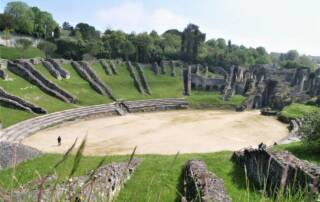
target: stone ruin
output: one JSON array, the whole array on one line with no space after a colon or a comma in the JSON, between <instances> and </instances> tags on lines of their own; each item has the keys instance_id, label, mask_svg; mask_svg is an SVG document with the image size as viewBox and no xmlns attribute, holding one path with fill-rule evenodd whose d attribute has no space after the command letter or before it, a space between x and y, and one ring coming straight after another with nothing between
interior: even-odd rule
<instances>
[{"instance_id":1,"label":"stone ruin","mask_svg":"<svg viewBox=\"0 0 320 202\"><path fill-rule=\"evenodd\" d=\"M159 67L157 62L154 62L152 65L152 70L154 71L155 75L158 75L160 72Z\"/></svg>"},{"instance_id":2,"label":"stone ruin","mask_svg":"<svg viewBox=\"0 0 320 202\"><path fill-rule=\"evenodd\" d=\"M294 194L300 191L304 192L307 191L313 194L317 195L320 189L320 167L305 161L299 159L287 151L277 151L261 149L256 149L248 148L234 153L232 159L239 165L246 170L248 179L262 189L265 187L267 193L271 196L275 196L282 191L286 193Z\"/></svg>"},{"instance_id":3,"label":"stone ruin","mask_svg":"<svg viewBox=\"0 0 320 202\"><path fill-rule=\"evenodd\" d=\"M189 96L191 95L191 78L192 80L191 72L191 66L187 65L188 64L185 64L183 70L183 79L184 91L184 95Z\"/></svg>"},{"instance_id":4,"label":"stone ruin","mask_svg":"<svg viewBox=\"0 0 320 202\"><path fill-rule=\"evenodd\" d=\"M112 75L113 73L112 69L111 68L108 63L104 60L99 60L99 61L101 65L105 71L107 75Z\"/></svg>"},{"instance_id":5,"label":"stone ruin","mask_svg":"<svg viewBox=\"0 0 320 202\"><path fill-rule=\"evenodd\" d=\"M112 100L116 101L116 98L113 96L111 88L101 81L97 75L87 62L82 61L76 62L77 61L72 61L71 64L75 69L78 74L84 79L89 82L89 83L94 90L103 95L107 96Z\"/></svg>"},{"instance_id":6,"label":"stone ruin","mask_svg":"<svg viewBox=\"0 0 320 202\"><path fill-rule=\"evenodd\" d=\"M59 71L56 70L52 64L47 61L43 60L42 61L43 66L47 69L52 76L59 80L63 79L62 78L59 72Z\"/></svg>"},{"instance_id":7,"label":"stone ruin","mask_svg":"<svg viewBox=\"0 0 320 202\"><path fill-rule=\"evenodd\" d=\"M34 68L33 64L32 64L26 60L16 60L12 61L8 61L8 70L9 70L36 85L42 90L47 93L56 97L68 103L76 103L77 99L72 95L66 91L62 89L55 84L50 81L46 78L38 71Z\"/></svg>"},{"instance_id":8,"label":"stone ruin","mask_svg":"<svg viewBox=\"0 0 320 202\"><path fill-rule=\"evenodd\" d=\"M115 65L113 61L110 61L110 66L113 74L116 75L118 74L116 65ZM122 64L122 61L118 62L121 64Z\"/></svg>"},{"instance_id":9,"label":"stone ruin","mask_svg":"<svg viewBox=\"0 0 320 202\"><path fill-rule=\"evenodd\" d=\"M0 103L4 104L5 105L9 105L10 107L14 107L20 109L22 109L31 113L40 114L46 114L47 112L46 110L33 104L26 101L16 96L10 94L0 87Z\"/></svg>"},{"instance_id":10,"label":"stone ruin","mask_svg":"<svg viewBox=\"0 0 320 202\"><path fill-rule=\"evenodd\" d=\"M161 60L160 64L161 74L165 74L166 73L165 70L165 65L163 60Z\"/></svg>"},{"instance_id":11,"label":"stone ruin","mask_svg":"<svg viewBox=\"0 0 320 202\"><path fill-rule=\"evenodd\" d=\"M175 65L173 61L170 61L169 66L170 64L171 72L171 76L174 77L176 76Z\"/></svg>"},{"instance_id":12,"label":"stone ruin","mask_svg":"<svg viewBox=\"0 0 320 202\"><path fill-rule=\"evenodd\" d=\"M107 164L91 171L86 175L78 177L74 177L56 185L57 176L53 175L48 177L42 193L41 201L58 201L112 201L119 192L124 184L130 179L134 172L141 162L143 160L134 158L127 161ZM38 198L40 180L36 180L25 187L20 188L14 192L14 201L20 202L29 201L36 201Z\"/></svg>"},{"instance_id":13,"label":"stone ruin","mask_svg":"<svg viewBox=\"0 0 320 202\"><path fill-rule=\"evenodd\" d=\"M231 198L228 195L225 189L223 181L216 176L212 173L208 171L206 164L200 160L191 160L187 162L187 163L184 169L183 175L184 189L184 197L182 198L182 202L192 202L196 201L211 202L213 201L218 202L231 202Z\"/></svg>"},{"instance_id":14,"label":"stone ruin","mask_svg":"<svg viewBox=\"0 0 320 202\"><path fill-rule=\"evenodd\" d=\"M126 63L128 71L129 71L130 75L133 80L135 88L142 94L145 94L145 91L140 81L137 76L136 71L135 73L134 68L130 61L127 61Z\"/></svg>"},{"instance_id":15,"label":"stone ruin","mask_svg":"<svg viewBox=\"0 0 320 202\"><path fill-rule=\"evenodd\" d=\"M145 91L146 92L148 92L146 93L150 95L152 94L150 86L145 75L144 74L143 69L141 65L142 64L136 63L135 66L136 69L140 78L141 83Z\"/></svg>"},{"instance_id":16,"label":"stone ruin","mask_svg":"<svg viewBox=\"0 0 320 202\"><path fill-rule=\"evenodd\" d=\"M41 155L41 152L33 148L21 144L3 141L0 141L0 170L3 169L9 168L19 164L20 163L30 159L32 159Z\"/></svg>"}]
</instances>

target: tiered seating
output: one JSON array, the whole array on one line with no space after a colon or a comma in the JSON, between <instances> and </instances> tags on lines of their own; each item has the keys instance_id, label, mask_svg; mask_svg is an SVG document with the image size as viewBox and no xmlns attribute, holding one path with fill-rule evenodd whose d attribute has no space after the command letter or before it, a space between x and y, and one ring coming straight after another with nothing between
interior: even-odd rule
<instances>
[{"instance_id":1,"label":"tiered seating","mask_svg":"<svg viewBox=\"0 0 320 202\"><path fill-rule=\"evenodd\" d=\"M129 113L130 112L138 112L157 111L165 110L178 109L184 109L188 107L188 104L186 99L182 98L170 98L168 99L153 99L149 100L133 101L127 101L123 102Z\"/></svg>"},{"instance_id":2,"label":"tiered seating","mask_svg":"<svg viewBox=\"0 0 320 202\"><path fill-rule=\"evenodd\" d=\"M103 105L98 105L94 106L77 108L63 111L41 116L21 122L3 130L3 132L0 137L0 141L5 141L18 142L22 140L26 137L42 129L58 124L68 121L89 117L95 116L110 115L114 115L118 114L116 104L105 104Z\"/></svg>"}]
</instances>

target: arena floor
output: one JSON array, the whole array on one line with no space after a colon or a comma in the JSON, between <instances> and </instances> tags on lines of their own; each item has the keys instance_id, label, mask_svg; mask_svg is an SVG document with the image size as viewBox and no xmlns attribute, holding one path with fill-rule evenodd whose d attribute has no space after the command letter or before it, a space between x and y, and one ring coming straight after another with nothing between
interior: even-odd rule
<instances>
[{"instance_id":1,"label":"arena floor","mask_svg":"<svg viewBox=\"0 0 320 202\"><path fill-rule=\"evenodd\" d=\"M287 126L278 121L272 117L261 116L259 111L247 111L243 112L223 111L201 110L180 110L174 111L129 114L125 116L118 117L110 117L67 123L41 131L25 139L22 143L36 148L42 151L52 153L62 153L66 151L78 137L78 145L84 137L87 136L87 143L84 154L89 155L130 154L136 145L138 154L174 154L178 152L183 153L196 153L213 152L225 150L235 150L250 146L256 146L263 141L268 145L272 144L287 137L288 133ZM57 136L62 136L62 145L58 147L57 142Z\"/></svg>"}]
</instances>

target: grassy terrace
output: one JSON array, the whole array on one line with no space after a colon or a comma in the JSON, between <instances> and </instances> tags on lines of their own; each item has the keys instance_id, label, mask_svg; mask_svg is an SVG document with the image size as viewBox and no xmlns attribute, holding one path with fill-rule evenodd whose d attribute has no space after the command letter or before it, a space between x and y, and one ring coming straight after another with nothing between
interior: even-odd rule
<instances>
[{"instance_id":1,"label":"grassy terrace","mask_svg":"<svg viewBox=\"0 0 320 202\"><path fill-rule=\"evenodd\" d=\"M179 201L181 191L181 171L188 159L201 159L205 161L209 170L213 172L219 177L223 179L227 190L233 200L238 202L245 201L261 201L261 197L258 192L254 192L254 189L247 190L246 187L244 174L241 169L230 161L232 152L227 151L218 153L196 154L166 155L140 155L136 156L144 159L142 163L128 182L121 191L116 201ZM47 154L41 157L21 164L16 168L16 173L17 181L11 183L12 169L8 169L0 172L0 185L8 190L12 187L17 187L37 178L37 172L44 174L48 173L54 164L62 158L62 155L51 154ZM293 143L293 144L277 146L276 149L284 150L288 150L300 158L311 161L315 163L320 163L320 151L314 151L307 148L300 143ZM93 168L98 164L102 157L83 157L75 175L83 175ZM73 157L71 157L61 165L57 170L60 176L68 176L73 163ZM130 158L127 156L111 156L107 158L106 164L112 161L120 161Z\"/></svg>"},{"instance_id":2,"label":"grassy terrace","mask_svg":"<svg viewBox=\"0 0 320 202\"><path fill-rule=\"evenodd\" d=\"M5 59L10 59L27 58L44 57L44 53L40 50L38 48L32 47L29 48L25 50L21 48L12 47L8 47L0 46L0 58Z\"/></svg>"},{"instance_id":3,"label":"grassy terrace","mask_svg":"<svg viewBox=\"0 0 320 202\"><path fill-rule=\"evenodd\" d=\"M5 80L0 79L0 86L10 93L46 109L49 113L77 107L82 106L101 104L112 102L109 98L101 95L92 89L88 82L81 78L70 64L65 64L64 67L71 75L70 79L65 79L59 80L53 77L41 63L34 66L48 79L78 98L79 102L76 104L69 104L62 101L45 93L36 86L7 70L4 70L8 73L9 79ZM98 62L92 65L95 71L103 82L110 86L116 98L126 100L134 100L158 98L167 98L182 97L182 93L183 89L181 72L179 68L176 69L176 77L170 76L170 68L166 66L166 74L155 75L152 70L150 65L143 65L145 75L152 91L152 95L141 95L133 85L133 81L125 65L126 64L117 65L118 75L107 75L102 67ZM222 108L232 108L241 104L245 97L236 95L227 101L223 101L219 92L206 92L194 91L192 95L188 99L192 107L212 106ZM35 116L37 116L23 111L0 106L0 120L5 128L11 125Z\"/></svg>"},{"instance_id":4,"label":"grassy terrace","mask_svg":"<svg viewBox=\"0 0 320 202\"><path fill-rule=\"evenodd\" d=\"M283 108L283 110L281 112L281 116L282 116L288 119L297 118L301 118L302 116L317 110L320 110L320 108L315 106L301 104L297 103L293 103L293 104L287 106Z\"/></svg>"}]
</instances>

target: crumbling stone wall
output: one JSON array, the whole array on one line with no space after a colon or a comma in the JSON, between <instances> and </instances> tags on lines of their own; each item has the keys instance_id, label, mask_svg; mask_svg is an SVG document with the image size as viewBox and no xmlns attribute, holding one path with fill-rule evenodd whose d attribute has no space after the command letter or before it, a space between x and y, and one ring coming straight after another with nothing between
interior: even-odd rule
<instances>
[{"instance_id":1,"label":"crumbling stone wall","mask_svg":"<svg viewBox=\"0 0 320 202\"><path fill-rule=\"evenodd\" d=\"M43 66L47 69L52 76L59 80L63 79L62 78L59 71L56 70L52 64L44 60L42 60L42 62Z\"/></svg>"},{"instance_id":2,"label":"crumbling stone wall","mask_svg":"<svg viewBox=\"0 0 320 202\"><path fill-rule=\"evenodd\" d=\"M191 95L191 77L192 79L191 74L191 66L188 65L184 65L183 74L184 91L184 95L189 96Z\"/></svg>"},{"instance_id":3,"label":"crumbling stone wall","mask_svg":"<svg viewBox=\"0 0 320 202\"><path fill-rule=\"evenodd\" d=\"M36 157L41 155L41 152L31 147L16 143L1 141L0 142L0 170L3 169L9 168L22 162Z\"/></svg>"},{"instance_id":4,"label":"crumbling stone wall","mask_svg":"<svg viewBox=\"0 0 320 202\"><path fill-rule=\"evenodd\" d=\"M126 181L130 179L134 172L141 162L141 159L133 158L131 161L117 162L102 166L95 170L90 171L87 175L78 177L73 177L71 180L62 182L62 183L55 185L55 181L57 180L57 176L50 176L43 191L42 196L42 201L52 201L52 197L54 201L77 201L76 198L80 201L113 201L113 200L119 192ZM35 181L25 188L22 188L14 192L14 201L21 202L28 200L36 201L38 196L39 188L38 188L40 181ZM65 194L67 189L69 194Z\"/></svg>"},{"instance_id":5,"label":"crumbling stone wall","mask_svg":"<svg viewBox=\"0 0 320 202\"><path fill-rule=\"evenodd\" d=\"M116 75L118 74L116 65L115 64L113 61L110 61L110 66L113 74ZM120 61L120 64L122 64L122 61Z\"/></svg>"},{"instance_id":6,"label":"crumbling stone wall","mask_svg":"<svg viewBox=\"0 0 320 202\"><path fill-rule=\"evenodd\" d=\"M151 90L145 75L144 74L143 70L140 64L138 63L136 64L135 65L136 69L139 75L141 83L145 91L150 95L152 94L151 91Z\"/></svg>"},{"instance_id":7,"label":"crumbling stone wall","mask_svg":"<svg viewBox=\"0 0 320 202\"><path fill-rule=\"evenodd\" d=\"M290 194L295 194L298 190L302 191L307 190L311 192L318 192L320 189L319 178L320 180L320 167L305 161L299 159L287 151L276 151L260 149L252 149L248 148L234 153L233 158L236 163L246 169L247 176L249 180L257 185L261 188L266 187L267 194L278 194L282 188L285 192L290 190Z\"/></svg>"},{"instance_id":8,"label":"crumbling stone wall","mask_svg":"<svg viewBox=\"0 0 320 202\"><path fill-rule=\"evenodd\" d=\"M111 88L109 87L100 80L96 74L89 65L88 63L82 61L80 62L72 61L71 63L72 65L78 73L83 79L87 80L94 90L103 95L107 96L111 99L115 101L117 99L113 96Z\"/></svg>"},{"instance_id":9,"label":"crumbling stone wall","mask_svg":"<svg viewBox=\"0 0 320 202\"><path fill-rule=\"evenodd\" d=\"M4 79L5 81L7 79L7 75L5 71L3 70L5 69L0 69L0 78Z\"/></svg>"},{"instance_id":10,"label":"crumbling stone wall","mask_svg":"<svg viewBox=\"0 0 320 202\"><path fill-rule=\"evenodd\" d=\"M101 65L105 71L107 75L112 75L113 73L107 62L103 60L101 60L99 61Z\"/></svg>"},{"instance_id":11,"label":"crumbling stone wall","mask_svg":"<svg viewBox=\"0 0 320 202\"><path fill-rule=\"evenodd\" d=\"M0 87L0 102L2 102L5 104L7 104L12 105L18 108L20 108L29 112L39 114L45 114L48 112L40 107L39 107L20 98L9 94L5 90Z\"/></svg>"},{"instance_id":12,"label":"crumbling stone wall","mask_svg":"<svg viewBox=\"0 0 320 202\"><path fill-rule=\"evenodd\" d=\"M170 61L170 65L169 63L171 70L171 76L174 77L176 76L175 65L173 61Z\"/></svg>"},{"instance_id":13,"label":"crumbling stone wall","mask_svg":"<svg viewBox=\"0 0 320 202\"><path fill-rule=\"evenodd\" d=\"M161 60L160 64L161 74L165 74L166 73L165 70L165 65L163 60Z\"/></svg>"},{"instance_id":14,"label":"crumbling stone wall","mask_svg":"<svg viewBox=\"0 0 320 202\"><path fill-rule=\"evenodd\" d=\"M47 79L35 69L33 68L32 64L26 61L21 60L20 60L13 61L9 61L8 64L8 69L14 73L24 78L29 81L35 85L36 85L45 92L58 98L66 102L71 103L75 103L77 102L76 98L69 93L59 87Z\"/></svg>"},{"instance_id":15,"label":"crumbling stone wall","mask_svg":"<svg viewBox=\"0 0 320 202\"><path fill-rule=\"evenodd\" d=\"M214 174L208 171L206 164L200 160L191 160L187 162L187 163L184 169L183 175L184 183L184 197L181 201L190 202L200 201L207 202L231 202L231 198L228 195L225 189L223 181Z\"/></svg>"},{"instance_id":16,"label":"crumbling stone wall","mask_svg":"<svg viewBox=\"0 0 320 202\"><path fill-rule=\"evenodd\" d=\"M64 69L60 63L61 61L62 65L66 60L62 60L62 63L61 60L55 59L47 59L47 61L51 63L53 66L59 73L62 77L66 79L70 78L70 76L69 72L68 72Z\"/></svg>"},{"instance_id":17,"label":"crumbling stone wall","mask_svg":"<svg viewBox=\"0 0 320 202\"><path fill-rule=\"evenodd\" d=\"M191 87L197 90L209 90L207 91L217 90L221 92L222 92L226 85L227 84L225 79L223 78L207 78L197 74L191 74Z\"/></svg>"},{"instance_id":18,"label":"crumbling stone wall","mask_svg":"<svg viewBox=\"0 0 320 202\"><path fill-rule=\"evenodd\" d=\"M145 112L156 111L169 110L184 109L188 108L188 102L183 98L169 98L165 99L152 99L148 100L130 101L126 101L122 103L128 112Z\"/></svg>"},{"instance_id":19,"label":"crumbling stone wall","mask_svg":"<svg viewBox=\"0 0 320 202\"><path fill-rule=\"evenodd\" d=\"M142 85L138 79L137 76L134 71L132 65L130 61L127 61L127 68L129 72L132 79L133 79L134 85L138 91L142 94L145 94L144 89Z\"/></svg>"},{"instance_id":20,"label":"crumbling stone wall","mask_svg":"<svg viewBox=\"0 0 320 202\"><path fill-rule=\"evenodd\" d=\"M155 75L158 75L160 71L159 68L157 61L156 63L155 61L152 65L152 70L154 71Z\"/></svg>"}]
</instances>

